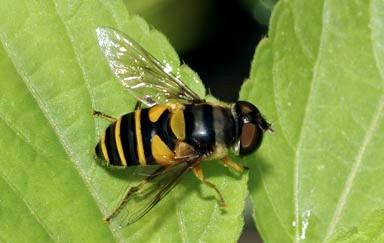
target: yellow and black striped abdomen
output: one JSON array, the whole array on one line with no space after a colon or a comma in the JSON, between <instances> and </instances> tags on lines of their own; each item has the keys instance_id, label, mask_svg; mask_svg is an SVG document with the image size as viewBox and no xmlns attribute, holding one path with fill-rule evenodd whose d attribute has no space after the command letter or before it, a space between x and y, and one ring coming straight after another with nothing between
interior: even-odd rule
<instances>
[{"instance_id":1,"label":"yellow and black striped abdomen","mask_svg":"<svg viewBox=\"0 0 384 243\"><path fill-rule=\"evenodd\" d=\"M135 132L135 113L129 113L119 118L115 123L114 123L109 126L101 136L101 138L95 149L97 156L105 161L108 165L121 166L135 165L139 164L138 154L137 149L137 138Z\"/></svg>"},{"instance_id":2,"label":"yellow and black striped abdomen","mask_svg":"<svg viewBox=\"0 0 384 243\"><path fill-rule=\"evenodd\" d=\"M110 125L102 135L100 140L95 149L97 156L105 161L109 165L126 167L127 166L157 164L164 164L173 154L174 147L178 139L182 139L184 127L184 117L179 115L183 112L171 113L168 105L157 105L147 109L137 110L134 112L126 114L121 117L114 123ZM178 128L173 130L171 126Z\"/></svg>"},{"instance_id":3,"label":"yellow and black striped abdomen","mask_svg":"<svg viewBox=\"0 0 384 243\"><path fill-rule=\"evenodd\" d=\"M176 161L175 148L178 141L182 141L193 147L196 153L202 157L214 156L217 146L228 148L234 144L237 132L235 128L235 121L229 108L206 103L181 105L182 104L168 104L156 105L150 108L140 110L124 115L107 128L96 148L96 153L98 157L106 161L107 165L122 166L143 165L155 164L168 165Z\"/></svg>"}]
</instances>

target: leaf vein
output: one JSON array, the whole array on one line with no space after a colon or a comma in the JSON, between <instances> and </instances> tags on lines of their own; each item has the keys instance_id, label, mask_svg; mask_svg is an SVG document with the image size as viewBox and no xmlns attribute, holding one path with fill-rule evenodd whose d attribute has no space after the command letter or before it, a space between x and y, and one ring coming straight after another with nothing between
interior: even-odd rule
<instances>
[{"instance_id":1,"label":"leaf vein","mask_svg":"<svg viewBox=\"0 0 384 243\"><path fill-rule=\"evenodd\" d=\"M89 77L81 64L80 58L75 49L73 37L70 33L69 28L59 13L57 9L57 2L54 0L52 0L55 6L55 11L57 15L59 20L61 21L63 25L65 30L65 34L66 34L70 43L71 48L75 57L76 62L79 67L81 71L86 89L89 95L91 102L91 106L93 110L95 107L95 96L90 85ZM81 167L77 165L76 167L78 170L81 177L85 183L84 183L90 192L99 208L101 212L105 215L105 210L107 207L103 205L100 196L97 191L92 185L91 180L86 176L86 172L82 171ZM110 231L112 236L117 240L121 240L119 236L117 235L115 230L111 229L111 224L108 224L108 228ZM80 160L74 160L76 165ZM93 168L95 163L91 163L92 169ZM94 120L94 126L96 126ZM96 132L95 135L96 137Z\"/></svg>"},{"instance_id":2,"label":"leaf vein","mask_svg":"<svg viewBox=\"0 0 384 243\"><path fill-rule=\"evenodd\" d=\"M290 239L292 239L292 237L288 229L284 226L287 224L284 224L282 219L280 215L277 212L277 210L274 204L272 199L270 197L269 192L266 185L264 181L264 177L262 171L263 171L261 168L259 163L257 163L256 167L260 174L260 178L263 186L266 193L267 198L270 202L272 209L273 212L276 216L283 229L284 229Z\"/></svg>"},{"instance_id":3,"label":"leaf vein","mask_svg":"<svg viewBox=\"0 0 384 243\"><path fill-rule=\"evenodd\" d=\"M96 196L97 192L87 180L87 177L85 173L78 164L80 164L80 160L72 149L69 143L65 137L61 132L58 126L54 120L54 117L50 111L47 104L45 103L43 99L40 95L38 91L36 91L28 77L28 76L22 69L15 61L15 57L12 54L12 52L3 35L0 35L0 41L5 51L16 70L23 81L27 89L30 93L37 103L39 108L46 118L48 122L57 136L64 149L69 157L75 163L73 163L75 167L79 173L81 178L86 181L85 185L93 196L95 198L99 198L99 196Z\"/></svg>"},{"instance_id":4,"label":"leaf vein","mask_svg":"<svg viewBox=\"0 0 384 243\"><path fill-rule=\"evenodd\" d=\"M318 51L314 64L312 77L310 87L308 91L308 96L304 111L302 123L294 157L294 169L293 174L294 179L293 188L294 210L295 232L295 242L300 242L300 237L301 233L300 230L300 215L299 211L300 206L299 202L300 184L300 174L301 152L303 145L305 125L307 123L308 115L312 102L312 100L315 95L315 91L317 71L320 63L320 53L322 52L323 46L325 39L324 30L325 32L325 24L328 18L329 18L327 10L327 0L324 0L322 12L323 13L321 22L322 24L320 35L320 39Z\"/></svg>"},{"instance_id":5,"label":"leaf vein","mask_svg":"<svg viewBox=\"0 0 384 243\"><path fill-rule=\"evenodd\" d=\"M339 199L330 223L325 237L323 242L328 241L335 231L336 226L341 218L346 203L348 199L349 194L353 186L354 180L359 171L363 161L364 155L366 151L368 146L372 139L380 123L380 121L384 114L384 96L382 96L377 106L377 108L373 116L372 120L366 133L362 144L357 152L352 168L348 176L340 197Z\"/></svg>"},{"instance_id":6,"label":"leaf vein","mask_svg":"<svg viewBox=\"0 0 384 243\"><path fill-rule=\"evenodd\" d=\"M188 237L185 226L185 222L183 213L177 205L175 197L173 195L173 203L175 208L177 220L177 224L180 230L179 231L180 236L183 243L189 242L188 241Z\"/></svg>"},{"instance_id":7,"label":"leaf vein","mask_svg":"<svg viewBox=\"0 0 384 243\"><path fill-rule=\"evenodd\" d=\"M370 4L370 12L369 10L370 16L370 22L369 26L370 32L370 39L373 51L374 62L379 74L382 81L384 81L384 71L379 63L380 58L378 57L377 53L379 52L377 49L376 41L373 39L376 39L372 36L374 35L372 26L374 26L373 22L372 11L377 11L373 6L373 1L371 1Z\"/></svg>"},{"instance_id":8,"label":"leaf vein","mask_svg":"<svg viewBox=\"0 0 384 243\"><path fill-rule=\"evenodd\" d=\"M329 241L336 229L336 227L341 218L344 209L348 199L349 194L353 185L354 180L363 162L363 158L370 141L372 140L375 131L379 127L380 120L383 116L384 108L384 96L381 96L379 101L375 112L372 117L371 123L366 132L364 139L360 148L357 152L352 168L347 178L343 189L338 201L330 222L328 226L326 234L324 238L323 242ZM373 30L374 29L370 28L370 37L375 65L378 71L378 73L382 81L384 81L384 73L382 69L379 64L378 60L377 51L375 51L375 42L373 36ZM373 1L370 1L370 22L372 25L372 13L373 9L372 5Z\"/></svg>"},{"instance_id":9,"label":"leaf vein","mask_svg":"<svg viewBox=\"0 0 384 243\"><path fill-rule=\"evenodd\" d=\"M6 126L10 128L16 136L20 137L20 139L33 149L36 153L43 154L44 154L44 151L37 148L31 143L31 139L26 136L21 130L17 128L17 127L14 122L13 124L0 110L0 120L2 120Z\"/></svg>"},{"instance_id":10,"label":"leaf vein","mask_svg":"<svg viewBox=\"0 0 384 243\"><path fill-rule=\"evenodd\" d=\"M30 212L30 214L45 231L49 237L50 238L51 238L53 242L57 242L54 237L53 234L38 216L35 212L32 206L30 206L28 202L17 189L17 188L12 185L12 184L8 179L2 172L0 169L0 176L3 180L14 193L25 205L28 208L28 212Z\"/></svg>"}]
</instances>

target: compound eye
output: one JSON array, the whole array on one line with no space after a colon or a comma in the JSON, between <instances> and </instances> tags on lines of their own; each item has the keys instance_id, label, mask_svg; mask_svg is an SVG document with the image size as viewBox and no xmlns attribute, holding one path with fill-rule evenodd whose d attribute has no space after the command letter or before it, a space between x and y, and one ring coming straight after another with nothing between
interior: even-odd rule
<instances>
[{"instance_id":1,"label":"compound eye","mask_svg":"<svg viewBox=\"0 0 384 243\"><path fill-rule=\"evenodd\" d=\"M242 129L240 139L240 154L247 154L252 152L257 149L260 145L262 138L263 134L261 130L256 124L250 123L244 123Z\"/></svg>"}]
</instances>

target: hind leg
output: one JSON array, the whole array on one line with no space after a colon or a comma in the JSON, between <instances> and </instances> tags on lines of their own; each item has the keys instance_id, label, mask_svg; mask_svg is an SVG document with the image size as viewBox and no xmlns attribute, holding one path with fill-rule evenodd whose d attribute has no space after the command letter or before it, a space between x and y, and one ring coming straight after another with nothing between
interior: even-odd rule
<instances>
[{"instance_id":1,"label":"hind leg","mask_svg":"<svg viewBox=\"0 0 384 243\"><path fill-rule=\"evenodd\" d=\"M101 118L106 120L110 122L116 122L117 120L117 119L113 117L103 113L99 111L93 110L92 115L95 117Z\"/></svg>"}]
</instances>

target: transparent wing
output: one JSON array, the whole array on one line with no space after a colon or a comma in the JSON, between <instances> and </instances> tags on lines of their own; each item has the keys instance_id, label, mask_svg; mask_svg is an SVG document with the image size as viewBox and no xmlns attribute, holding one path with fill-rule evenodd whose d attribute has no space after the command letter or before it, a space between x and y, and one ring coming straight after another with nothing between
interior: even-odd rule
<instances>
[{"instance_id":1,"label":"transparent wing","mask_svg":"<svg viewBox=\"0 0 384 243\"><path fill-rule=\"evenodd\" d=\"M129 37L118 31L108 28L100 27L96 29L98 42L107 60L112 71L117 78L130 93L147 106L152 106L156 104L172 102L172 100L185 103L200 101L203 100L171 72L170 68L162 65L160 62Z\"/></svg>"},{"instance_id":2,"label":"transparent wing","mask_svg":"<svg viewBox=\"0 0 384 243\"><path fill-rule=\"evenodd\" d=\"M175 187L183 176L192 169L193 165L199 162L197 158L195 162L184 162L176 164L169 168L161 167L156 170L138 185L130 188L121 201L120 206L106 221L116 220L121 227L135 222L145 215L148 212Z\"/></svg>"}]
</instances>

